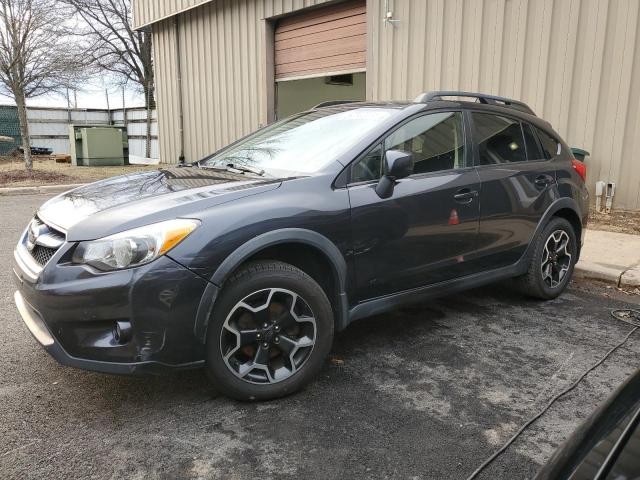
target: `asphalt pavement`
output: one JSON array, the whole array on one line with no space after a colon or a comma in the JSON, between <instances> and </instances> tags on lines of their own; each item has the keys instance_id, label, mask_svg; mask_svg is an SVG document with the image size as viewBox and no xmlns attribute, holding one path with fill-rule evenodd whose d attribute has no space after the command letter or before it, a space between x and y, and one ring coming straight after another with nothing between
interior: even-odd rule
<instances>
[{"instance_id":1,"label":"asphalt pavement","mask_svg":"<svg viewBox=\"0 0 640 480\"><path fill-rule=\"evenodd\" d=\"M81 371L58 365L32 338L14 308L11 263L13 245L38 205L48 197L39 195L0 196L0 427L0 479L126 478L323 479L381 478L436 479L465 478L553 396L570 384L627 334L630 327L610 318L609 309L627 304L599 295L600 289L571 288L558 299L546 303L527 299L498 284L357 322L338 336L330 358L316 381L298 394L268 403L244 404L219 396L200 370L158 377L119 377ZM484 479L531 478L564 439L640 364L640 332L592 373L573 391L559 401L480 476Z\"/></svg>"}]
</instances>

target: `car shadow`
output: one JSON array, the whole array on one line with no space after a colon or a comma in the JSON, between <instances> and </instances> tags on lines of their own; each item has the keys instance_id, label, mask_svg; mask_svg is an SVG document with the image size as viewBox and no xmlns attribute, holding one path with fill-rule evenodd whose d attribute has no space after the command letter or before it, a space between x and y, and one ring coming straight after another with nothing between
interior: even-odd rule
<instances>
[{"instance_id":1,"label":"car shadow","mask_svg":"<svg viewBox=\"0 0 640 480\"><path fill-rule=\"evenodd\" d=\"M387 345L410 342L417 336L430 336L443 329L451 329L443 322L448 315L461 314L491 315L496 309L486 306L487 299L491 299L492 306L503 304L535 305L542 302L526 297L507 288L497 288L493 285L443 297L425 302L396 309L390 312L358 320L336 335L332 349L323 372L329 374L331 365L339 364L343 358L352 359L365 355L368 348L383 348ZM108 404L125 401L130 405L144 405L161 399L165 402L202 402L219 399L221 395L207 377L204 369L187 370L167 373L159 376L126 376L108 375L60 368L68 373L77 388L84 388L85 392L98 391L102 401Z\"/></svg>"}]
</instances>

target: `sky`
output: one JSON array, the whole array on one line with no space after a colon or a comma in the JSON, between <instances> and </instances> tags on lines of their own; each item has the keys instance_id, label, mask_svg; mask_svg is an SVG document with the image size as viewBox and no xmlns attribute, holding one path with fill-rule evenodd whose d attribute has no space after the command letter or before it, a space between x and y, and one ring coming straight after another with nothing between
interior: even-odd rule
<instances>
[{"instance_id":1,"label":"sky","mask_svg":"<svg viewBox=\"0 0 640 480\"><path fill-rule=\"evenodd\" d=\"M107 84L100 79L92 81L84 86L82 91L76 91L77 104L77 108L84 109L90 109L94 108L103 109L107 109L107 102L105 88L106 87L109 97L109 105L111 109L122 109L122 88L115 83ZM35 107L67 107L67 100L65 96L54 94L50 94L26 100L28 106ZM127 108L144 106L144 96L134 89L130 88L125 89L125 103ZM6 105L9 104L16 105L12 98L0 95L0 104ZM71 103L72 109L74 106L74 94L70 91Z\"/></svg>"},{"instance_id":2,"label":"sky","mask_svg":"<svg viewBox=\"0 0 640 480\"><path fill-rule=\"evenodd\" d=\"M114 109L123 109L123 98L122 87L114 79L113 75L96 75L83 82L82 89L76 92L70 91L71 107L82 109L107 109L107 99L106 88L109 98L109 108ZM67 108L68 104L66 95L51 94L27 99L27 105L34 107L56 107ZM131 84L125 90L124 101L127 108L140 107L145 105L143 93ZM10 97L0 94L0 105L15 105L15 101ZM68 19L68 27L76 26L82 20L77 17L72 17Z\"/></svg>"}]
</instances>

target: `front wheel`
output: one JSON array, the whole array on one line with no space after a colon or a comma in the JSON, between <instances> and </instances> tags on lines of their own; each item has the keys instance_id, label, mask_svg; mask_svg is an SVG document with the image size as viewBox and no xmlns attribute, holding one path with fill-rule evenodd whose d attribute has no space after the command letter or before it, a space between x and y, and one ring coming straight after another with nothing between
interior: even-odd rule
<instances>
[{"instance_id":1,"label":"front wheel","mask_svg":"<svg viewBox=\"0 0 640 480\"><path fill-rule=\"evenodd\" d=\"M207 336L207 370L210 377L220 391L226 395L241 400L265 400L280 397L299 390L316 375L331 347L333 336L333 316L331 306L322 288L308 275L294 266L279 261L263 261L248 264L242 268L227 281L214 309Z\"/></svg>"},{"instance_id":2,"label":"front wheel","mask_svg":"<svg viewBox=\"0 0 640 480\"><path fill-rule=\"evenodd\" d=\"M542 299L554 299L563 292L570 281L577 258L577 246L576 235L573 227L565 218L553 217L536 240L534 251L526 274L516 279L516 286L527 295Z\"/></svg>"}]
</instances>

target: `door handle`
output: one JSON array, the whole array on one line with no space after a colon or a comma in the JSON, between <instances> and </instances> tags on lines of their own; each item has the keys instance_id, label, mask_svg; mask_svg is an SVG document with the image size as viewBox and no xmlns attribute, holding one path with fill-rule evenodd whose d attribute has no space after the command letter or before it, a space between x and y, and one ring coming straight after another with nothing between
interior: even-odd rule
<instances>
[{"instance_id":1,"label":"door handle","mask_svg":"<svg viewBox=\"0 0 640 480\"><path fill-rule=\"evenodd\" d=\"M478 196L478 191L472 190L465 188L458 191L453 197L457 203L466 204L470 203L473 199Z\"/></svg>"},{"instance_id":2,"label":"door handle","mask_svg":"<svg viewBox=\"0 0 640 480\"><path fill-rule=\"evenodd\" d=\"M552 177L548 175L539 175L535 180L534 182L536 186L541 187L546 187L550 185L553 181Z\"/></svg>"}]
</instances>

